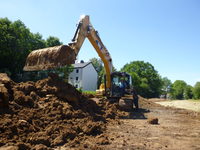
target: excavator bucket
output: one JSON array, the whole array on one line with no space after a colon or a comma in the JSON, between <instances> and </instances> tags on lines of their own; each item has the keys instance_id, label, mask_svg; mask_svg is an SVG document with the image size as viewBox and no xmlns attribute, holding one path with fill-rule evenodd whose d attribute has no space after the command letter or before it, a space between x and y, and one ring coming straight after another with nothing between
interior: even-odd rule
<instances>
[{"instance_id":1,"label":"excavator bucket","mask_svg":"<svg viewBox=\"0 0 200 150\"><path fill-rule=\"evenodd\" d=\"M75 61L76 57L75 52L70 46L66 45L59 45L61 46L57 46L41 49L35 50L30 53L27 58L26 61L25 65L23 69L25 71L29 71L46 70L51 69L63 66L69 64L73 64Z\"/></svg>"}]
</instances>

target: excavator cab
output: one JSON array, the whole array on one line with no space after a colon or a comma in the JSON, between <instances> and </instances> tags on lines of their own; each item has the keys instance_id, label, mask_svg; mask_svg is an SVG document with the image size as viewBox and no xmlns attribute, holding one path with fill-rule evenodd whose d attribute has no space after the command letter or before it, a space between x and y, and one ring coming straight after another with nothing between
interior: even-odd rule
<instances>
[{"instance_id":1,"label":"excavator cab","mask_svg":"<svg viewBox=\"0 0 200 150\"><path fill-rule=\"evenodd\" d=\"M114 72L112 73L111 74L111 87L109 93L107 90L106 92L108 96L107 97L117 98L121 98L122 97L126 95L124 94L131 94L132 84L132 80L131 76L127 73L123 72Z\"/></svg>"}]
</instances>

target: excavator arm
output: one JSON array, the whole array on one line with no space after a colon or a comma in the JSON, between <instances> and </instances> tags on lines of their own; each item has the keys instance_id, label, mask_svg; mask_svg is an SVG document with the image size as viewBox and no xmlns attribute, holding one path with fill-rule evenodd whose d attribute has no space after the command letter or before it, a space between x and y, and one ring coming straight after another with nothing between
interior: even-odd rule
<instances>
[{"instance_id":1,"label":"excavator arm","mask_svg":"<svg viewBox=\"0 0 200 150\"><path fill-rule=\"evenodd\" d=\"M73 49L75 50L76 55L78 55L80 48L81 48L84 41L86 37L87 37L90 42L96 51L103 62L104 63L104 67L106 72L106 87L109 88L111 87L111 81L112 65L112 60L110 55L108 51L101 40L98 34L98 33L93 27L89 20L89 16L85 15L80 17L80 20L78 25L73 39L72 38L72 43L69 43L69 46Z\"/></svg>"},{"instance_id":2,"label":"excavator arm","mask_svg":"<svg viewBox=\"0 0 200 150\"><path fill-rule=\"evenodd\" d=\"M67 45L63 45L52 47L36 50L33 51L28 55L24 69L26 71L44 70L51 69L74 63L77 56L80 50L85 39L86 38L88 38L90 42L93 46L96 51L103 62L106 73L106 89L110 89L111 87L111 83L112 63L112 59L108 51L101 40L99 36L97 31L95 30L90 22L89 17L88 15L85 15L81 16L74 36L72 40L72 42Z\"/></svg>"}]
</instances>

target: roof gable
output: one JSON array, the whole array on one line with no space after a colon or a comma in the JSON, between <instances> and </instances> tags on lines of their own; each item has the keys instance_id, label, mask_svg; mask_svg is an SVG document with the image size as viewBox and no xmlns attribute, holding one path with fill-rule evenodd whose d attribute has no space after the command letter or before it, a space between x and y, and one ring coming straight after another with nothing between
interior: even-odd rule
<instances>
[{"instance_id":1,"label":"roof gable","mask_svg":"<svg viewBox=\"0 0 200 150\"><path fill-rule=\"evenodd\" d=\"M83 68L90 64L92 62L87 62L83 63L79 63L73 64L73 67L76 68Z\"/></svg>"}]
</instances>

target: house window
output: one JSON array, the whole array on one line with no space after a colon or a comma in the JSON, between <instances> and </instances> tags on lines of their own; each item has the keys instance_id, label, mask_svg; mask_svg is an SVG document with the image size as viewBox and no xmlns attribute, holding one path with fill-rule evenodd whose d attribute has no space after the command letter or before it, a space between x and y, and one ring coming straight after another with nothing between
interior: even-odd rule
<instances>
[{"instance_id":1,"label":"house window","mask_svg":"<svg viewBox=\"0 0 200 150\"><path fill-rule=\"evenodd\" d=\"M79 73L79 69L76 69L76 73Z\"/></svg>"},{"instance_id":2,"label":"house window","mask_svg":"<svg viewBox=\"0 0 200 150\"><path fill-rule=\"evenodd\" d=\"M78 88L78 85L76 83L75 87Z\"/></svg>"},{"instance_id":3,"label":"house window","mask_svg":"<svg viewBox=\"0 0 200 150\"><path fill-rule=\"evenodd\" d=\"M78 81L78 77L76 77L76 81Z\"/></svg>"}]
</instances>

